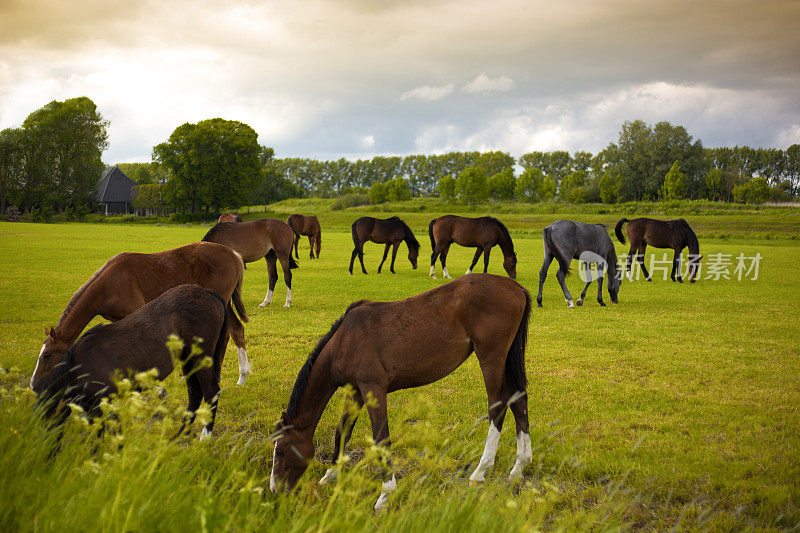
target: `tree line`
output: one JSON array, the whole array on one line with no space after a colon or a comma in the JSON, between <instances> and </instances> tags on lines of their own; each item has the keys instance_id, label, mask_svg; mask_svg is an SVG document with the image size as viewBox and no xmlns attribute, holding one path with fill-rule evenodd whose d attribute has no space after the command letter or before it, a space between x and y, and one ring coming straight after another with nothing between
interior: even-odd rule
<instances>
[{"instance_id":1,"label":"tree line","mask_svg":"<svg viewBox=\"0 0 800 533\"><path fill-rule=\"evenodd\" d=\"M768 200L787 201L800 197L800 144L785 149L737 147L706 148L683 128L663 121L651 126L640 120L624 122L617 140L599 152L533 151L516 158L503 151L450 152L443 154L395 156L377 156L369 159L325 161L306 158L276 158L273 148L259 145L257 132L242 122L215 118L177 127L167 140L153 147L152 162L119 164L120 169L139 184L134 191L136 207L192 213L209 213L303 196L352 199L357 203L379 203L429 195L472 204L489 200L532 202L557 200L574 203L595 202L609 203L645 200L702 199L756 203ZM87 96L48 104L30 114L20 127L0 131L0 206L3 213L10 204L24 211L87 211L93 208L93 190L105 167L100 157L108 145L108 124Z\"/></svg>"}]
</instances>

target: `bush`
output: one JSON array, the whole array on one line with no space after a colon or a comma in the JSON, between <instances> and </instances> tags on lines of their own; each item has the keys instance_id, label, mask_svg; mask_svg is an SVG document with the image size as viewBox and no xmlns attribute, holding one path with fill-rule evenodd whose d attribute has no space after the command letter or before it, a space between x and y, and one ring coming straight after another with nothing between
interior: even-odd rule
<instances>
[{"instance_id":1,"label":"bush","mask_svg":"<svg viewBox=\"0 0 800 533\"><path fill-rule=\"evenodd\" d=\"M20 222L20 212L16 206L9 206L6 211L5 218L6 222Z\"/></svg>"},{"instance_id":2,"label":"bush","mask_svg":"<svg viewBox=\"0 0 800 533\"><path fill-rule=\"evenodd\" d=\"M771 191L765 178L760 177L756 177L750 179L746 184L733 187L733 193L734 201L738 203L759 204L766 202L771 197Z\"/></svg>"},{"instance_id":3,"label":"bush","mask_svg":"<svg viewBox=\"0 0 800 533\"><path fill-rule=\"evenodd\" d=\"M365 194L352 193L348 193L339 198L335 199L330 205L330 209L334 211L340 210L351 207L355 207L370 204L370 197Z\"/></svg>"}]
</instances>

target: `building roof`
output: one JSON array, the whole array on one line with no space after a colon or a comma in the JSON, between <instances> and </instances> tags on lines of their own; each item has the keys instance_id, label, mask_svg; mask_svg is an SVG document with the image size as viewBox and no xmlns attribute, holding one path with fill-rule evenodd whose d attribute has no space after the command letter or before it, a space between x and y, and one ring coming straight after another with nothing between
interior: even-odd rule
<instances>
[{"instance_id":1,"label":"building roof","mask_svg":"<svg viewBox=\"0 0 800 533\"><path fill-rule=\"evenodd\" d=\"M136 185L136 182L127 177L117 166L113 166L104 173L98 181L95 187L95 198L99 203L122 202L132 202L131 188Z\"/></svg>"}]
</instances>

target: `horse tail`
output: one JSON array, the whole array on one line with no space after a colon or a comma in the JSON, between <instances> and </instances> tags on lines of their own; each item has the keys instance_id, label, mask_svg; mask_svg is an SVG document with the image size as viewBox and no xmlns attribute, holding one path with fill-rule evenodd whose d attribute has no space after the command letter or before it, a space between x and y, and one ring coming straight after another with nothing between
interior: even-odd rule
<instances>
[{"instance_id":1,"label":"horse tail","mask_svg":"<svg viewBox=\"0 0 800 533\"><path fill-rule=\"evenodd\" d=\"M543 233L544 244L548 248L559 264L559 268L564 271L568 277L571 273L570 265L572 259L564 257L556 246L552 238L550 227L549 226L544 228Z\"/></svg>"},{"instance_id":2,"label":"horse tail","mask_svg":"<svg viewBox=\"0 0 800 533\"><path fill-rule=\"evenodd\" d=\"M531 299L530 295L526 289L522 288L525 298L525 308L518 328L515 336L509 349L505 364L504 379L507 394L512 394L526 391L527 385L527 378L525 368L525 356L530 310L531 312Z\"/></svg>"},{"instance_id":3,"label":"horse tail","mask_svg":"<svg viewBox=\"0 0 800 533\"><path fill-rule=\"evenodd\" d=\"M287 224L292 230L295 236L299 237L299 232L295 229L294 224L294 218L295 217L291 216L287 218Z\"/></svg>"},{"instance_id":4,"label":"horse tail","mask_svg":"<svg viewBox=\"0 0 800 533\"><path fill-rule=\"evenodd\" d=\"M249 319L244 306L241 294L243 281L243 269L239 271L237 283L231 297L231 299L242 322L248 323ZM239 253L234 251L234 253L239 259L241 262L243 268L244 266L243 258Z\"/></svg>"},{"instance_id":5,"label":"horse tail","mask_svg":"<svg viewBox=\"0 0 800 533\"><path fill-rule=\"evenodd\" d=\"M432 250L435 250L436 246L435 238L433 232L433 227L435 223L436 223L438 219L432 219L429 224L428 231L431 243Z\"/></svg>"},{"instance_id":6,"label":"horse tail","mask_svg":"<svg viewBox=\"0 0 800 533\"><path fill-rule=\"evenodd\" d=\"M615 227L615 233L618 239L623 245L627 243L622 232L622 225L630 221L624 217L618 221Z\"/></svg>"},{"instance_id":7,"label":"horse tail","mask_svg":"<svg viewBox=\"0 0 800 533\"><path fill-rule=\"evenodd\" d=\"M223 318L220 331L217 340L212 357L212 367L214 383L219 384L221 376L221 370L227 344L228 334L228 317L229 313L227 312L230 308L230 304L228 302L226 312L223 313ZM231 311L230 316L232 320L239 320Z\"/></svg>"}]
</instances>

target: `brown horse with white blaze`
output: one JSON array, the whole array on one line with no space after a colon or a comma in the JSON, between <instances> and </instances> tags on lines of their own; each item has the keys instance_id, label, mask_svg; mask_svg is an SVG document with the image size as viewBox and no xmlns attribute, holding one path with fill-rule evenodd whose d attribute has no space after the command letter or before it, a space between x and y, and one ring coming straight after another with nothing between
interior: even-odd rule
<instances>
[{"instance_id":1,"label":"brown horse with white blaze","mask_svg":"<svg viewBox=\"0 0 800 533\"><path fill-rule=\"evenodd\" d=\"M495 245L499 245L504 255L503 267L511 278L515 280L517 259L512 240L506 226L496 219L492 217L469 218L452 215L446 215L429 222L429 233L432 248L430 276L435 278L435 263L438 256L443 269L443 277L450 278L446 265L446 259L452 242L467 247L476 247L477 249L471 264L466 274L471 273L481 255L484 254L484 273L487 272L491 248Z\"/></svg>"},{"instance_id":2,"label":"brown horse with white blaze","mask_svg":"<svg viewBox=\"0 0 800 533\"><path fill-rule=\"evenodd\" d=\"M299 267L291 255L294 233L288 225L280 220L268 218L238 223L218 223L209 230L202 240L208 242L213 242L225 245L239 253L246 264L264 258L267 265L269 285L267 295L259 307L270 305L278 278L276 261L280 260L287 289L287 294L284 307L290 307L292 301L291 288L292 276L291 269Z\"/></svg>"},{"instance_id":3,"label":"brown horse with white blaze","mask_svg":"<svg viewBox=\"0 0 800 533\"><path fill-rule=\"evenodd\" d=\"M672 248L674 252L671 276L672 281L682 282L681 273L681 251L688 246L689 258L688 270L691 284L695 282L699 266L699 262L702 258L699 251L699 245L696 235L687 222L683 219L667 221L645 218L639 218L631 220L623 218L615 225L615 233L618 239L622 244L626 242L621 230L623 225L627 223L626 232L630 242L630 248L626 262L626 270L629 281L633 281L631 273L631 262L636 254L643 272L647 281L653 281L645 266L644 256L647 244L659 248Z\"/></svg>"},{"instance_id":4,"label":"brown horse with white blaze","mask_svg":"<svg viewBox=\"0 0 800 533\"><path fill-rule=\"evenodd\" d=\"M243 278L243 263L241 257L228 247L211 243L194 243L171 250L155 253L121 253L110 259L86 281L70 299L56 326L45 330L46 338L30 381L32 389L37 380L49 373L91 320L98 315L110 321L120 320L175 286L185 284L195 284L213 291L227 302L229 332L237 346L239 361L239 385L244 384L246 376L251 372L246 353L242 321L248 320L241 297L241 286ZM241 320L234 313L231 303L235 306Z\"/></svg>"},{"instance_id":5,"label":"brown horse with white blaze","mask_svg":"<svg viewBox=\"0 0 800 533\"><path fill-rule=\"evenodd\" d=\"M354 222L351 227L351 233L354 244L354 249L352 253L348 272L352 275L355 258L358 257L364 274L368 273L364 267L363 254L363 246L368 241L386 245L385 246L382 260L376 272L380 273L383 265L386 261L389 249L392 248L392 254L390 266L391 273L395 273L394 268L396 256L400 243L404 241L408 248L408 257L413 269L416 269L420 245L409 226L399 217L395 216L387 219L379 219L371 217L361 217Z\"/></svg>"},{"instance_id":6,"label":"brown horse with white blaze","mask_svg":"<svg viewBox=\"0 0 800 533\"><path fill-rule=\"evenodd\" d=\"M337 389L348 384L356 391L348 401L335 435L335 465L350 438L355 422L351 401L361 408L366 403L375 443L389 447L387 394L397 390L422 386L439 380L453 372L474 351L479 362L488 397L489 430L483 454L469 480L480 483L493 465L506 410L510 407L516 422L518 455L509 479L517 478L531 461L526 389L527 383L524 358L531 301L528 292L516 282L504 277L486 274L473 274L408 299L394 302L376 302L360 301L352 304L313 350L299 374L287 407L277 427L270 486L274 492L281 485L292 489L314 455L313 436L323 411ZM384 471L383 490L374 508L378 510L387 503L388 493L396 487L395 478L388 469ZM319 483L333 481L337 471L331 467Z\"/></svg>"},{"instance_id":7,"label":"brown horse with white blaze","mask_svg":"<svg viewBox=\"0 0 800 533\"><path fill-rule=\"evenodd\" d=\"M293 244L295 257L299 259L298 247L301 236L308 236L310 251L310 259L319 258L321 247L321 230L319 222L316 216L312 215L308 216L300 214L293 214L288 217L286 222L294 232L294 239Z\"/></svg>"}]
</instances>

